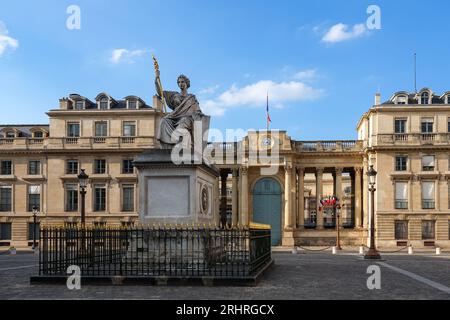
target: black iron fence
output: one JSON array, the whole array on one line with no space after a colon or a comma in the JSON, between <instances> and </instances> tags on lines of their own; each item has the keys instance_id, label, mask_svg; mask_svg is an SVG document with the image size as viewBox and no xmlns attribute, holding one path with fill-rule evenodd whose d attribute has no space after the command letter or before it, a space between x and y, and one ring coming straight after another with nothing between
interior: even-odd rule
<instances>
[{"instance_id":1,"label":"black iron fence","mask_svg":"<svg viewBox=\"0 0 450 320\"><path fill-rule=\"evenodd\" d=\"M41 229L39 273L44 276L66 276L68 267L74 265L80 268L82 276L138 276L199 277L210 276L226 278L231 277L244 277L254 275L271 261L271 239L270 228L247 228L225 229L202 227L154 227L118 228L89 228L85 229L65 227L45 228Z\"/></svg>"}]
</instances>

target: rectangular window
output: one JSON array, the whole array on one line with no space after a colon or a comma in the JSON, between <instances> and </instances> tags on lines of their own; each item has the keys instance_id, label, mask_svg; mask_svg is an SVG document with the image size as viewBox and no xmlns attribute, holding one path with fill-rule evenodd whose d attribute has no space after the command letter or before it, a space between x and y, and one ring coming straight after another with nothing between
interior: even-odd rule
<instances>
[{"instance_id":1,"label":"rectangular window","mask_svg":"<svg viewBox=\"0 0 450 320\"><path fill-rule=\"evenodd\" d=\"M125 212L130 212L134 211L134 185L124 185L122 189L122 211Z\"/></svg>"},{"instance_id":2,"label":"rectangular window","mask_svg":"<svg viewBox=\"0 0 450 320\"><path fill-rule=\"evenodd\" d=\"M66 211L69 212L74 212L78 211L78 186L75 184L68 184L70 185L66 185Z\"/></svg>"},{"instance_id":3,"label":"rectangular window","mask_svg":"<svg viewBox=\"0 0 450 320\"><path fill-rule=\"evenodd\" d=\"M0 240L12 240L12 224L10 223L0 223Z\"/></svg>"},{"instance_id":4,"label":"rectangular window","mask_svg":"<svg viewBox=\"0 0 450 320\"><path fill-rule=\"evenodd\" d=\"M406 124L407 120L405 119L395 119L395 133L398 134L405 134L406 132Z\"/></svg>"},{"instance_id":5,"label":"rectangular window","mask_svg":"<svg viewBox=\"0 0 450 320\"><path fill-rule=\"evenodd\" d=\"M101 99L99 107L100 109L104 110L108 109L108 99L102 98L104 99Z\"/></svg>"},{"instance_id":6,"label":"rectangular window","mask_svg":"<svg viewBox=\"0 0 450 320\"><path fill-rule=\"evenodd\" d=\"M31 212L32 212L34 207L35 208L38 210L40 209L40 201L41 187L38 185L32 185L28 187L28 211Z\"/></svg>"},{"instance_id":7,"label":"rectangular window","mask_svg":"<svg viewBox=\"0 0 450 320\"><path fill-rule=\"evenodd\" d=\"M407 209L408 207L408 183L406 182L396 182L395 185L395 209Z\"/></svg>"},{"instance_id":8,"label":"rectangular window","mask_svg":"<svg viewBox=\"0 0 450 320\"><path fill-rule=\"evenodd\" d=\"M12 187L10 186L0 186L0 212L11 212L12 210Z\"/></svg>"},{"instance_id":9,"label":"rectangular window","mask_svg":"<svg viewBox=\"0 0 450 320\"><path fill-rule=\"evenodd\" d=\"M78 161L76 160L68 160L67 163L66 173L69 174L78 174Z\"/></svg>"},{"instance_id":10,"label":"rectangular window","mask_svg":"<svg viewBox=\"0 0 450 320\"><path fill-rule=\"evenodd\" d=\"M95 185L94 188L94 211L98 212L102 211L106 211L106 186L104 185Z\"/></svg>"},{"instance_id":11,"label":"rectangular window","mask_svg":"<svg viewBox=\"0 0 450 320\"><path fill-rule=\"evenodd\" d=\"M95 122L95 137L106 137L107 135L107 122L103 121L99 122Z\"/></svg>"},{"instance_id":12,"label":"rectangular window","mask_svg":"<svg viewBox=\"0 0 450 320\"><path fill-rule=\"evenodd\" d=\"M127 159L125 160L123 160L122 169L122 173L125 174L132 174L134 173L133 160Z\"/></svg>"},{"instance_id":13,"label":"rectangular window","mask_svg":"<svg viewBox=\"0 0 450 320\"><path fill-rule=\"evenodd\" d=\"M70 137L79 137L80 135L80 124L78 123L68 123L67 126L67 136Z\"/></svg>"},{"instance_id":14,"label":"rectangular window","mask_svg":"<svg viewBox=\"0 0 450 320\"><path fill-rule=\"evenodd\" d=\"M0 162L0 175L11 175L12 173L12 161L10 160L3 160L1 161Z\"/></svg>"},{"instance_id":15,"label":"rectangular window","mask_svg":"<svg viewBox=\"0 0 450 320\"><path fill-rule=\"evenodd\" d=\"M422 156L422 171L434 171L435 169L435 156L433 155Z\"/></svg>"},{"instance_id":16,"label":"rectangular window","mask_svg":"<svg viewBox=\"0 0 450 320\"><path fill-rule=\"evenodd\" d=\"M406 105L407 103L407 97L405 96L401 96L397 97L397 104L402 105Z\"/></svg>"},{"instance_id":17,"label":"rectangular window","mask_svg":"<svg viewBox=\"0 0 450 320\"><path fill-rule=\"evenodd\" d=\"M106 172L106 160L104 159L98 159L94 160L94 173L97 174L105 174Z\"/></svg>"},{"instance_id":18,"label":"rectangular window","mask_svg":"<svg viewBox=\"0 0 450 320\"><path fill-rule=\"evenodd\" d=\"M137 101L134 100L130 100L128 103L128 108L131 109L137 109Z\"/></svg>"},{"instance_id":19,"label":"rectangular window","mask_svg":"<svg viewBox=\"0 0 450 320\"><path fill-rule=\"evenodd\" d=\"M397 171L407 171L407 165L408 157L406 156L396 156L395 169Z\"/></svg>"},{"instance_id":20,"label":"rectangular window","mask_svg":"<svg viewBox=\"0 0 450 320\"><path fill-rule=\"evenodd\" d=\"M134 137L136 134L136 127L135 122L123 122L123 136L128 137Z\"/></svg>"},{"instance_id":21,"label":"rectangular window","mask_svg":"<svg viewBox=\"0 0 450 320\"><path fill-rule=\"evenodd\" d=\"M423 220L422 223L422 239L425 240L434 240L435 238L435 221L427 220Z\"/></svg>"},{"instance_id":22,"label":"rectangular window","mask_svg":"<svg viewBox=\"0 0 450 320\"><path fill-rule=\"evenodd\" d=\"M448 131L446 132L450 133L450 119L448 119L448 130L447 128Z\"/></svg>"},{"instance_id":23,"label":"rectangular window","mask_svg":"<svg viewBox=\"0 0 450 320\"><path fill-rule=\"evenodd\" d=\"M82 101L76 101L75 104L75 108L76 110L80 110L84 109L84 102Z\"/></svg>"},{"instance_id":24,"label":"rectangular window","mask_svg":"<svg viewBox=\"0 0 450 320\"><path fill-rule=\"evenodd\" d=\"M40 236L40 223L36 223L36 225L33 223L28 223L28 240L31 241L33 240L33 233L35 230L36 240L39 240Z\"/></svg>"},{"instance_id":25,"label":"rectangular window","mask_svg":"<svg viewBox=\"0 0 450 320\"><path fill-rule=\"evenodd\" d=\"M39 161L31 160L33 161L29 161L28 172L29 175L39 175L40 173L40 161Z\"/></svg>"},{"instance_id":26,"label":"rectangular window","mask_svg":"<svg viewBox=\"0 0 450 320\"><path fill-rule=\"evenodd\" d=\"M435 207L435 183L430 181L428 182L422 182L422 209L434 209Z\"/></svg>"},{"instance_id":27,"label":"rectangular window","mask_svg":"<svg viewBox=\"0 0 450 320\"><path fill-rule=\"evenodd\" d=\"M395 239L398 240L408 240L408 221L397 220L399 221L395 221Z\"/></svg>"},{"instance_id":28,"label":"rectangular window","mask_svg":"<svg viewBox=\"0 0 450 320\"><path fill-rule=\"evenodd\" d=\"M429 133L433 133L434 119L432 118L423 118L421 122L421 132L424 134Z\"/></svg>"}]
</instances>

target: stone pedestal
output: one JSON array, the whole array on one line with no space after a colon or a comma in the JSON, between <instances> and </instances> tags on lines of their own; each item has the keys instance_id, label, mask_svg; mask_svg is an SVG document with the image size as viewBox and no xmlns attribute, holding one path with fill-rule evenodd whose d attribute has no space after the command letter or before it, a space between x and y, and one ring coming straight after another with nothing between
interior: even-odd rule
<instances>
[{"instance_id":1,"label":"stone pedestal","mask_svg":"<svg viewBox=\"0 0 450 320\"><path fill-rule=\"evenodd\" d=\"M171 158L172 149L154 149L143 153L135 159L134 166L138 169L139 191L139 211L140 221L145 224L187 224L216 224L219 219L218 207L215 200L217 197L219 171L214 167L203 162L175 164Z\"/></svg>"}]
</instances>

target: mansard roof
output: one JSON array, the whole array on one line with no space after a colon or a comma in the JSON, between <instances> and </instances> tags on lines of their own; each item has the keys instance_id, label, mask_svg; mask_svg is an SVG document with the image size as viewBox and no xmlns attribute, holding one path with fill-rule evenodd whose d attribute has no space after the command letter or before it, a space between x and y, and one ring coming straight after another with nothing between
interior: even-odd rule
<instances>
[{"instance_id":1,"label":"mansard roof","mask_svg":"<svg viewBox=\"0 0 450 320\"><path fill-rule=\"evenodd\" d=\"M422 89L416 93L410 93L406 91L400 91L393 94L389 100L381 104L384 105L395 105L396 103L396 98L400 96L404 96L407 97L407 104L410 105L418 105L422 94L425 93L429 93L431 97L431 104L446 104L446 98L449 94L450 96L450 91L447 92L440 96L434 93L431 89L427 88Z\"/></svg>"},{"instance_id":2,"label":"mansard roof","mask_svg":"<svg viewBox=\"0 0 450 320\"><path fill-rule=\"evenodd\" d=\"M114 99L112 96L105 92L102 92L95 97L94 102L83 96L75 93L69 95L69 99L73 102L78 101L84 101L86 105L85 104L85 109L89 110L90 109L98 109L99 105L98 104L100 100L104 97L108 98L111 102L110 109L127 109L127 100L135 100L139 102L139 109L153 108L151 106L147 105L145 101L141 98L137 96L133 95L126 96L125 98L118 100Z\"/></svg>"},{"instance_id":3,"label":"mansard roof","mask_svg":"<svg viewBox=\"0 0 450 320\"><path fill-rule=\"evenodd\" d=\"M16 125L12 124L4 125L0 124L0 133L9 132L7 131L12 131L16 132L18 137L31 137L33 136L33 132L39 131L40 130L46 133L50 132L49 131L49 125L47 124L32 124Z\"/></svg>"}]
</instances>

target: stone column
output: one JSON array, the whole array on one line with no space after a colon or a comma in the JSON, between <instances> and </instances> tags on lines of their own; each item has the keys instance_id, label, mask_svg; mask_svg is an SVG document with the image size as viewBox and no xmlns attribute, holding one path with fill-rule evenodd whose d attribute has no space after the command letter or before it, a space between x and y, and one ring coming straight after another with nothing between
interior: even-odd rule
<instances>
[{"instance_id":1,"label":"stone column","mask_svg":"<svg viewBox=\"0 0 450 320\"><path fill-rule=\"evenodd\" d=\"M334 185L334 189L335 187L334 193L339 200L342 201L342 175L343 169L341 168L335 168L335 172L334 179L335 177Z\"/></svg>"},{"instance_id":2,"label":"stone column","mask_svg":"<svg viewBox=\"0 0 450 320\"><path fill-rule=\"evenodd\" d=\"M300 167L297 167L298 177L298 203L297 207L298 217L298 224L300 228L303 228L304 224L305 216L304 207L305 209L304 194L304 168Z\"/></svg>"},{"instance_id":3,"label":"stone column","mask_svg":"<svg viewBox=\"0 0 450 320\"><path fill-rule=\"evenodd\" d=\"M286 229L290 229L292 228L291 209L291 175L292 166L290 163L286 163L285 166L285 183L284 198L285 196L284 203L284 228Z\"/></svg>"},{"instance_id":4,"label":"stone column","mask_svg":"<svg viewBox=\"0 0 450 320\"><path fill-rule=\"evenodd\" d=\"M295 229L297 225L297 196L296 198L297 192L297 184L296 171L296 167L294 166L293 165L290 171L291 177L291 192L290 197L291 195L290 216L291 226L294 230Z\"/></svg>"},{"instance_id":5,"label":"stone column","mask_svg":"<svg viewBox=\"0 0 450 320\"><path fill-rule=\"evenodd\" d=\"M221 226L225 228L227 221L227 186L228 170L224 169L220 171L221 187L220 202L220 206Z\"/></svg>"},{"instance_id":6,"label":"stone column","mask_svg":"<svg viewBox=\"0 0 450 320\"><path fill-rule=\"evenodd\" d=\"M244 226L248 226L249 224L248 203L248 168L244 166L240 168L240 180L241 184L240 201L241 210L240 211L240 224Z\"/></svg>"},{"instance_id":7,"label":"stone column","mask_svg":"<svg viewBox=\"0 0 450 320\"><path fill-rule=\"evenodd\" d=\"M232 172L232 225L233 227L237 226L238 220L238 206L237 208L238 202L238 169L233 169Z\"/></svg>"},{"instance_id":8,"label":"stone column","mask_svg":"<svg viewBox=\"0 0 450 320\"><path fill-rule=\"evenodd\" d=\"M355 176L354 174L355 180L355 188L354 192L355 198L355 227L357 228L361 228L363 219L362 214L362 183L361 179L362 169L361 167L356 167L355 170Z\"/></svg>"},{"instance_id":9,"label":"stone column","mask_svg":"<svg viewBox=\"0 0 450 320\"><path fill-rule=\"evenodd\" d=\"M321 198L323 195L323 186L322 182L323 176L323 168L317 168L316 171L316 208L317 224L317 228L322 230L323 226L323 211L319 210L320 208L320 202Z\"/></svg>"}]
</instances>

